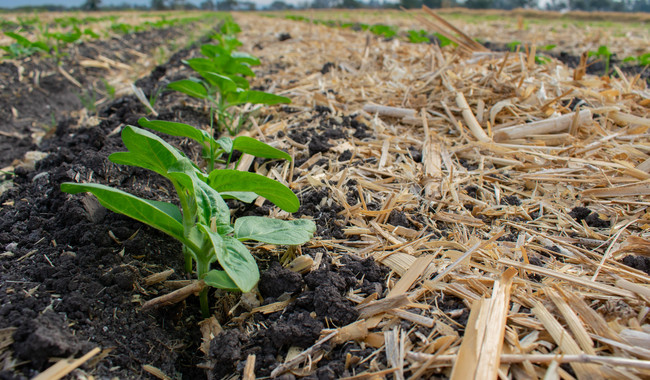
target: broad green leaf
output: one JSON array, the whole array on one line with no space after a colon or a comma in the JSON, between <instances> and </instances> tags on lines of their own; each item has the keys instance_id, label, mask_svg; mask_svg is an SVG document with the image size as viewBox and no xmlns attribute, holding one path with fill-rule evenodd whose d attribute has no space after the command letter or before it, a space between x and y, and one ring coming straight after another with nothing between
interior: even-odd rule
<instances>
[{"instance_id":1,"label":"broad green leaf","mask_svg":"<svg viewBox=\"0 0 650 380\"><path fill-rule=\"evenodd\" d=\"M228 154L232 152L233 145L233 141L231 138L227 137L222 137L217 140L216 141L219 146Z\"/></svg>"},{"instance_id":2,"label":"broad green leaf","mask_svg":"<svg viewBox=\"0 0 650 380\"><path fill-rule=\"evenodd\" d=\"M45 52L49 51L50 49L50 48L46 43L39 41L31 43L31 47L34 48L39 49Z\"/></svg>"},{"instance_id":3,"label":"broad green leaf","mask_svg":"<svg viewBox=\"0 0 650 380\"><path fill-rule=\"evenodd\" d=\"M245 203L251 203L255 201L258 197L258 195L252 192L241 192L231 191L229 192L222 192L218 193L222 196L223 199L236 199Z\"/></svg>"},{"instance_id":4,"label":"broad green leaf","mask_svg":"<svg viewBox=\"0 0 650 380\"><path fill-rule=\"evenodd\" d=\"M227 93L237 90L237 85L233 80L227 76L211 72L202 71L198 73L209 83L214 86L218 87L221 93Z\"/></svg>"},{"instance_id":5,"label":"broad green leaf","mask_svg":"<svg viewBox=\"0 0 650 380\"><path fill-rule=\"evenodd\" d=\"M158 173L158 166L140 158L140 156L132 153L133 152L117 152L113 153L109 156L109 160L117 164L138 167L153 171Z\"/></svg>"},{"instance_id":6,"label":"broad green leaf","mask_svg":"<svg viewBox=\"0 0 650 380\"><path fill-rule=\"evenodd\" d=\"M74 32L64 33L48 33L47 35L56 39L60 41L68 43L72 43L76 41L80 38L82 33L79 29L75 27L75 31Z\"/></svg>"},{"instance_id":7,"label":"broad green leaf","mask_svg":"<svg viewBox=\"0 0 650 380\"><path fill-rule=\"evenodd\" d=\"M223 238L223 235L211 230L209 226L204 224L198 223L195 230L200 232L203 236L203 240L201 256L203 256L197 261L207 263L211 263L218 260L219 255L221 255L225 249Z\"/></svg>"},{"instance_id":8,"label":"broad green leaf","mask_svg":"<svg viewBox=\"0 0 650 380\"><path fill-rule=\"evenodd\" d=\"M234 139L232 149L258 157L267 158L279 158L291 161L292 159L290 155L285 152L270 146L267 144L253 138L246 136L239 136Z\"/></svg>"},{"instance_id":9,"label":"broad green leaf","mask_svg":"<svg viewBox=\"0 0 650 380\"><path fill-rule=\"evenodd\" d=\"M141 126L174 136L190 138L202 144L206 142L211 141L213 145L217 144L207 131L201 130L195 127L182 123L158 120L151 121L145 118L140 118L137 123Z\"/></svg>"},{"instance_id":10,"label":"broad green leaf","mask_svg":"<svg viewBox=\"0 0 650 380\"><path fill-rule=\"evenodd\" d=\"M236 238L242 241L251 240L272 244L295 245L300 245L309 241L313 236L316 230L316 226L314 222L310 220L302 219L293 220L289 221L255 216L250 216L246 217L241 217L236 220L234 233Z\"/></svg>"},{"instance_id":11,"label":"broad green leaf","mask_svg":"<svg viewBox=\"0 0 650 380\"><path fill-rule=\"evenodd\" d=\"M154 134L143 129L132 126L126 126L122 132L122 140L129 151L116 153L109 156L109 160L116 163L142 167L147 169L152 170L161 175L167 177L167 172L170 166L176 163L179 159L184 158L183 154L175 148Z\"/></svg>"},{"instance_id":12,"label":"broad green leaf","mask_svg":"<svg viewBox=\"0 0 650 380\"><path fill-rule=\"evenodd\" d=\"M213 72L218 70L218 68L212 60L205 58L193 58L188 60L184 61L184 63L188 64L191 68L198 72L203 71L213 71Z\"/></svg>"},{"instance_id":13,"label":"broad green leaf","mask_svg":"<svg viewBox=\"0 0 650 380\"><path fill-rule=\"evenodd\" d=\"M643 66L650 65L650 53L646 53L641 55L640 55L637 57L638 65Z\"/></svg>"},{"instance_id":14,"label":"broad green leaf","mask_svg":"<svg viewBox=\"0 0 650 380\"><path fill-rule=\"evenodd\" d=\"M256 66L261 64L260 60L256 57L250 54L243 52L232 52L231 57L236 61L245 63L252 66Z\"/></svg>"},{"instance_id":15,"label":"broad green leaf","mask_svg":"<svg viewBox=\"0 0 650 380\"><path fill-rule=\"evenodd\" d=\"M213 218L216 218L216 223L218 226L230 224L230 212L228 207L218 192L199 179L196 173L196 169L190 160L186 158L182 158L169 168L167 176L172 178L191 194L190 200L196 202L197 217L199 218L198 222L206 225L210 225Z\"/></svg>"},{"instance_id":16,"label":"broad green leaf","mask_svg":"<svg viewBox=\"0 0 650 380\"><path fill-rule=\"evenodd\" d=\"M602 45L601 47L600 45L597 51L597 55L605 56L608 57L612 55L611 51L610 51L606 45Z\"/></svg>"},{"instance_id":17,"label":"broad green leaf","mask_svg":"<svg viewBox=\"0 0 650 380\"><path fill-rule=\"evenodd\" d=\"M167 84L167 88L184 93L190 96L201 99L207 99L208 95L206 88L200 83L187 79L177 81Z\"/></svg>"},{"instance_id":18,"label":"broad green leaf","mask_svg":"<svg viewBox=\"0 0 650 380\"><path fill-rule=\"evenodd\" d=\"M223 36L220 40L224 47L227 51L231 52L235 49L241 46L243 46L243 43L238 40L234 37L227 36Z\"/></svg>"},{"instance_id":19,"label":"broad green leaf","mask_svg":"<svg viewBox=\"0 0 650 380\"><path fill-rule=\"evenodd\" d=\"M84 192L89 192L93 194L103 206L110 210L127 216L146 224L163 232L171 236L184 243L186 243L183 226L181 221L182 217L178 207L169 203L153 201L140 198L123 191L99 184L82 184L65 182L61 184L61 191L73 194Z\"/></svg>"},{"instance_id":20,"label":"broad green leaf","mask_svg":"<svg viewBox=\"0 0 650 380\"><path fill-rule=\"evenodd\" d=\"M287 104L291 102L289 98L265 92L252 90L238 92L237 96L229 103L236 104L242 104L246 103L257 104L273 105L282 103Z\"/></svg>"},{"instance_id":21,"label":"broad green leaf","mask_svg":"<svg viewBox=\"0 0 650 380\"><path fill-rule=\"evenodd\" d=\"M238 291L239 289L237 285L233 281L227 274L225 271L217 270L212 270L207 273L203 279L205 283L209 286L221 289L232 291Z\"/></svg>"},{"instance_id":22,"label":"broad green leaf","mask_svg":"<svg viewBox=\"0 0 650 380\"><path fill-rule=\"evenodd\" d=\"M198 226L209 238L216 254L218 262L228 275L241 291L248 292L256 285L259 280L259 272L256 261L246 246L245 246L238 240L229 236L222 236L215 232L212 232L207 226L199 224Z\"/></svg>"},{"instance_id":23,"label":"broad green leaf","mask_svg":"<svg viewBox=\"0 0 650 380\"><path fill-rule=\"evenodd\" d=\"M203 44L200 49L201 53L205 56L212 60L214 58L223 56L228 57L230 54L223 46L211 44Z\"/></svg>"},{"instance_id":24,"label":"broad green leaf","mask_svg":"<svg viewBox=\"0 0 650 380\"><path fill-rule=\"evenodd\" d=\"M254 77L255 73L250 68L247 64L230 59L225 63L223 64L222 69L222 73L229 75L236 74L240 74L245 76Z\"/></svg>"},{"instance_id":25,"label":"broad green leaf","mask_svg":"<svg viewBox=\"0 0 650 380\"><path fill-rule=\"evenodd\" d=\"M238 89L245 90L247 90L250 86L250 85L247 79L237 75L229 75L229 78L236 84Z\"/></svg>"},{"instance_id":26,"label":"broad green leaf","mask_svg":"<svg viewBox=\"0 0 650 380\"><path fill-rule=\"evenodd\" d=\"M31 47L32 43L26 38L25 37L13 32L5 32L4 34L14 39L21 45L25 47Z\"/></svg>"},{"instance_id":27,"label":"broad green leaf","mask_svg":"<svg viewBox=\"0 0 650 380\"><path fill-rule=\"evenodd\" d=\"M287 187L279 182L258 174L228 169L218 169L213 171L209 175L208 184L213 188L219 192L244 191L253 192L265 198L287 212L296 212L300 205L299 201L295 194Z\"/></svg>"},{"instance_id":28,"label":"broad green leaf","mask_svg":"<svg viewBox=\"0 0 650 380\"><path fill-rule=\"evenodd\" d=\"M216 68L217 69L212 71L224 75L229 74L224 68L231 60L231 58L227 52L223 52L215 55L209 58L214 64ZM220 47L218 47L218 49L223 49Z\"/></svg>"},{"instance_id":29,"label":"broad green leaf","mask_svg":"<svg viewBox=\"0 0 650 380\"><path fill-rule=\"evenodd\" d=\"M226 20L226 22L222 25L221 30L221 32L225 35L234 35L241 32L241 30L238 24L231 20Z\"/></svg>"},{"instance_id":30,"label":"broad green leaf","mask_svg":"<svg viewBox=\"0 0 650 380\"><path fill-rule=\"evenodd\" d=\"M86 35L88 35L95 39L97 39L101 37L91 29L90 28L86 28L83 33Z\"/></svg>"},{"instance_id":31,"label":"broad green leaf","mask_svg":"<svg viewBox=\"0 0 650 380\"><path fill-rule=\"evenodd\" d=\"M250 292L258 283L260 275L256 260L245 245L238 240L230 236L224 236L225 249L221 258L217 257L219 263L229 276L238 286L244 292Z\"/></svg>"}]
</instances>

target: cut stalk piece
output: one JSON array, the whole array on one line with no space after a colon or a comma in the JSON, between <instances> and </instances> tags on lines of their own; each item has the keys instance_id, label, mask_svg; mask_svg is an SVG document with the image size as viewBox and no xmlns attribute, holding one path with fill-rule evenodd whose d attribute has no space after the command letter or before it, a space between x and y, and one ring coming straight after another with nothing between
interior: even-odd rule
<instances>
[{"instance_id":1,"label":"cut stalk piece","mask_svg":"<svg viewBox=\"0 0 650 380\"><path fill-rule=\"evenodd\" d=\"M483 129L478 122L474 114L469 106L465 97L461 92L456 92L456 102L458 107L460 107L463 117L466 123L470 129L475 138L481 142L491 142L491 139L487 135Z\"/></svg>"},{"instance_id":2,"label":"cut stalk piece","mask_svg":"<svg viewBox=\"0 0 650 380\"><path fill-rule=\"evenodd\" d=\"M503 128L495 132L494 140L498 142L527 137L531 135L536 135L558 133L565 132L569 130L574 122L576 116L576 112L554 118ZM589 109L580 111L577 115L576 126L579 127L587 124L592 121L592 113Z\"/></svg>"},{"instance_id":3,"label":"cut stalk piece","mask_svg":"<svg viewBox=\"0 0 650 380\"><path fill-rule=\"evenodd\" d=\"M380 116L384 116L400 118L408 117L411 118L415 118L417 113L412 109L396 107L379 105L371 104L366 104L363 108L364 111L373 114L379 114Z\"/></svg>"},{"instance_id":4,"label":"cut stalk piece","mask_svg":"<svg viewBox=\"0 0 650 380\"><path fill-rule=\"evenodd\" d=\"M199 280L188 285L171 293L158 297L152 299L146 302L142 306L143 310L153 309L174 304L182 301L191 295L200 293L206 286L205 282L203 280Z\"/></svg>"}]
</instances>

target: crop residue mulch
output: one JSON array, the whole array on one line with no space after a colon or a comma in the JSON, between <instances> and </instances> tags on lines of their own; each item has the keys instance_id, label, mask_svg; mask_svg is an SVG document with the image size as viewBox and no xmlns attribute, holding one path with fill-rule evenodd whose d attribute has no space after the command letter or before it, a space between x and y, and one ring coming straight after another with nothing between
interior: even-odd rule
<instances>
[{"instance_id":1,"label":"crop residue mulch","mask_svg":"<svg viewBox=\"0 0 650 380\"><path fill-rule=\"evenodd\" d=\"M642 378L650 375L648 344L650 214L647 210L650 191L650 94L644 80L621 73L620 78L598 78L555 61L543 66L524 53L490 53L468 42L461 49L383 40L369 34L238 13L243 48L261 58L254 87L293 98L293 104L265 110L249 134L292 153L293 163L251 161L251 169L290 184L303 203L295 217L311 217L318 225L317 237L299 250L263 245L252 247L263 271L257 293L241 296L216 291L211 296L215 317L201 322L196 299L155 311L141 312L139 304L184 283L180 245L160 233L98 207L91 199L59 193L58 184L70 180L108 183L151 199L169 199L169 184L141 170L108 164L107 155L123 149L117 132L123 123L132 123L147 111L134 97L121 97L99 111L100 125L88 129L59 125L53 137L40 146L50 154L32 170L16 168L13 187L2 194L1 226L0 352L6 376L36 374L63 357L80 356L99 346L102 352L75 371L79 375L131 377L154 376L219 378L237 373L243 378L271 376L326 378L430 378L513 377ZM182 95L164 94L156 107L161 118L207 125L207 110ZM172 80L188 73L176 59L140 83ZM238 207L236 213L288 217L265 204ZM179 139L172 142L194 156L198 148ZM197 54L189 49L181 59Z\"/></svg>"}]
</instances>

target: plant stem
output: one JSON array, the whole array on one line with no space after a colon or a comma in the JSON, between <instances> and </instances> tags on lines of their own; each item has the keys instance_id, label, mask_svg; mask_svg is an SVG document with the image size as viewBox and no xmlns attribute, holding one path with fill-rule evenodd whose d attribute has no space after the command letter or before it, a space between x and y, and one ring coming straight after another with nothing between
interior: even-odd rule
<instances>
[{"instance_id":1,"label":"plant stem","mask_svg":"<svg viewBox=\"0 0 650 380\"><path fill-rule=\"evenodd\" d=\"M208 287L204 288L199 294L199 296L201 311L203 317L206 318L210 317L210 313L208 301Z\"/></svg>"},{"instance_id":2,"label":"plant stem","mask_svg":"<svg viewBox=\"0 0 650 380\"><path fill-rule=\"evenodd\" d=\"M194 216L192 212L187 198L184 193L182 188L179 184L174 181L173 184L178 195L181 204L184 232L187 238L189 230L193 227L194 220ZM182 250L184 257L185 263L184 268L187 273L192 273L192 263L193 259L189 249L193 249L196 247L188 247L185 243Z\"/></svg>"},{"instance_id":3,"label":"plant stem","mask_svg":"<svg viewBox=\"0 0 650 380\"><path fill-rule=\"evenodd\" d=\"M215 156L214 147L212 143L210 143L210 151L208 167L208 173L212 172L213 168L214 170L214 166ZM212 104L210 106L210 134L213 139L214 137L214 126L213 128L214 120L214 108Z\"/></svg>"},{"instance_id":4,"label":"plant stem","mask_svg":"<svg viewBox=\"0 0 650 380\"><path fill-rule=\"evenodd\" d=\"M199 298L201 311L204 318L208 318L210 315L208 300L208 286L199 292ZM197 277L200 281L207 273L209 268L209 261L205 260L197 260L196 265Z\"/></svg>"},{"instance_id":5,"label":"plant stem","mask_svg":"<svg viewBox=\"0 0 650 380\"><path fill-rule=\"evenodd\" d=\"M192 268L193 260L188 248L185 246L183 246L183 250L184 258L185 263L184 268L187 273L191 273L192 272Z\"/></svg>"}]
</instances>

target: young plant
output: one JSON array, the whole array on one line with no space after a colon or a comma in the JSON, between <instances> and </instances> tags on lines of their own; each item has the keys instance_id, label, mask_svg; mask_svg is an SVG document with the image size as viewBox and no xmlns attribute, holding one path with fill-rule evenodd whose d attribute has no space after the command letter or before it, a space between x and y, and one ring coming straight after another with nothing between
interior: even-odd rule
<instances>
[{"instance_id":1,"label":"young plant","mask_svg":"<svg viewBox=\"0 0 650 380\"><path fill-rule=\"evenodd\" d=\"M48 45L43 42L39 41L34 42L30 41L25 37L13 32L5 32L5 35L17 41L7 46L0 46L0 49L4 50L10 58L17 58L29 56L33 54L38 52L42 52L47 53L50 49Z\"/></svg>"},{"instance_id":2,"label":"young plant","mask_svg":"<svg viewBox=\"0 0 650 380\"><path fill-rule=\"evenodd\" d=\"M644 53L646 54L639 55L637 58L637 64L640 66L646 66L650 65L650 53Z\"/></svg>"},{"instance_id":3,"label":"young plant","mask_svg":"<svg viewBox=\"0 0 650 380\"><path fill-rule=\"evenodd\" d=\"M439 42L439 45L441 48L446 46L451 45L455 47L458 45L454 42L450 40L450 39L439 33L435 33L434 35L435 35Z\"/></svg>"},{"instance_id":4,"label":"young plant","mask_svg":"<svg viewBox=\"0 0 650 380\"><path fill-rule=\"evenodd\" d=\"M627 57L622 61L626 63L635 62L636 62L637 65L642 67L650 65L650 53L646 53L636 57L630 56Z\"/></svg>"},{"instance_id":5,"label":"young plant","mask_svg":"<svg viewBox=\"0 0 650 380\"><path fill-rule=\"evenodd\" d=\"M395 27L387 25L380 24L376 24L371 26L369 30L374 34L380 36L384 37L386 39L390 39L397 35L397 31Z\"/></svg>"},{"instance_id":6,"label":"young plant","mask_svg":"<svg viewBox=\"0 0 650 380\"><path fill-rule=\"evenodd\" d=\"M261 64L259 59L249 54L234 50L242 44L230 34L239 32L239 27L234 22L226 22L222 27L223 34L212 37L219 41L219 45L207 44L201 46L201 51L204 57L190 59L184 62L198 73L201 78L192 77L170 83L167 87L195 98L205 100L210 107L210 113L211 131L215 112L217 116L217 131L225 129L232 135L237 134L244 124L252 111L245 114L238 114L231 112L230 108L247 104L258 104L271 105L283 103L290 103L290 99L273 94L249 89L250 85L246 77L254 77L254 73L250 67Z\"/></svg>"},{"instance_id":7,"label":"young plant","mask_svg":"<svg viewBox=\"0 0 650 380\"><path fill-rule=\"evenodd\" d=\"M512 41L506 45L508 49L512 52L516 51L522 45L521 41Z\"/></svg>"},{"instance_id":8,"label":"young plant","mask_svg":"<svg viewBox=\"0 0 650 380\"><path fill-rule=\"evenodd\" d=\"M429 43L430 41L426 30L410 30L406 33L408 33L408 41L412 43Z\"/></svg>"},{"instance_id":9,"label":"young plant","mask_svg":"<svg viewBox=\"0 0 650 380\"><path fill-rule=\"evenodd\" d=\"M599 47L597 51L589 51L588 54L589 57L595 56L600 58L600 59L604 60L605 64L605 70L604 75L607 75L609 72L610 59L613 54L608 48L606 45L603 45Z\"/></svg>"},{"instance_id":10,"label":"young plant","mask_svg":"<svg viewBox=\"0 0 650 380\"><path fill-rule=\"evenodd\" d=\"M122 132L122 140L129 151L114 153L109 158L112 162L149 169L167 178L175 188L181 209L171 203L143 199L118 189L98 184L63 183L60 190L73 194L84 192L91 192L105 208L123 214L168 234L182 243L186 270L191 271L194 262L196 277L212 287L245 292L252 290L259 280L259 272L255 259L242 241L254 240L270 244L300 245L308 241L316 230L313 221L303 219L288 221L255 216L241 217L231 224L229 209L223 198L232 197L249 200L262 196L287 212L296 212L300 202L290 189L278 182L258 174L228 169L216 169L206 174L202 171L182 153L159 137L143 129L127 125ZM208 145L216 147L231 157L235 149L262 157L287 158L287 154L251 138L221 139L216 141L204 132L185 124L141 119L139 124L178 136L189 137ZM210 316L206 288L199 294L203 316ZM222 269L211 268L216 261Z\"/></svg>"},{"instance_id":11,"label":"young plant","mask_svg":"<svg viewBox=\"0 0 650 380\"><path fill-rule=\"evenodd\" d=\"M204 100L210 105L210 121L213 122L215 112L217 116L217 131L225 129L232 135L237 134L247 119L250 112L243 115L232 113L229 109L233 107L243 105L247 103L271 105L283 103L290 103L290 99L263 91L249 90L249 85L245 78L237 75L220 73L215 68L208 68L209 62L199 57L186 62L197 71L201 78L190 78L170 83L167 87L195 98ZM238 57L233 60L243 60L247 58Z\"/></svg>"}]
</instances>

